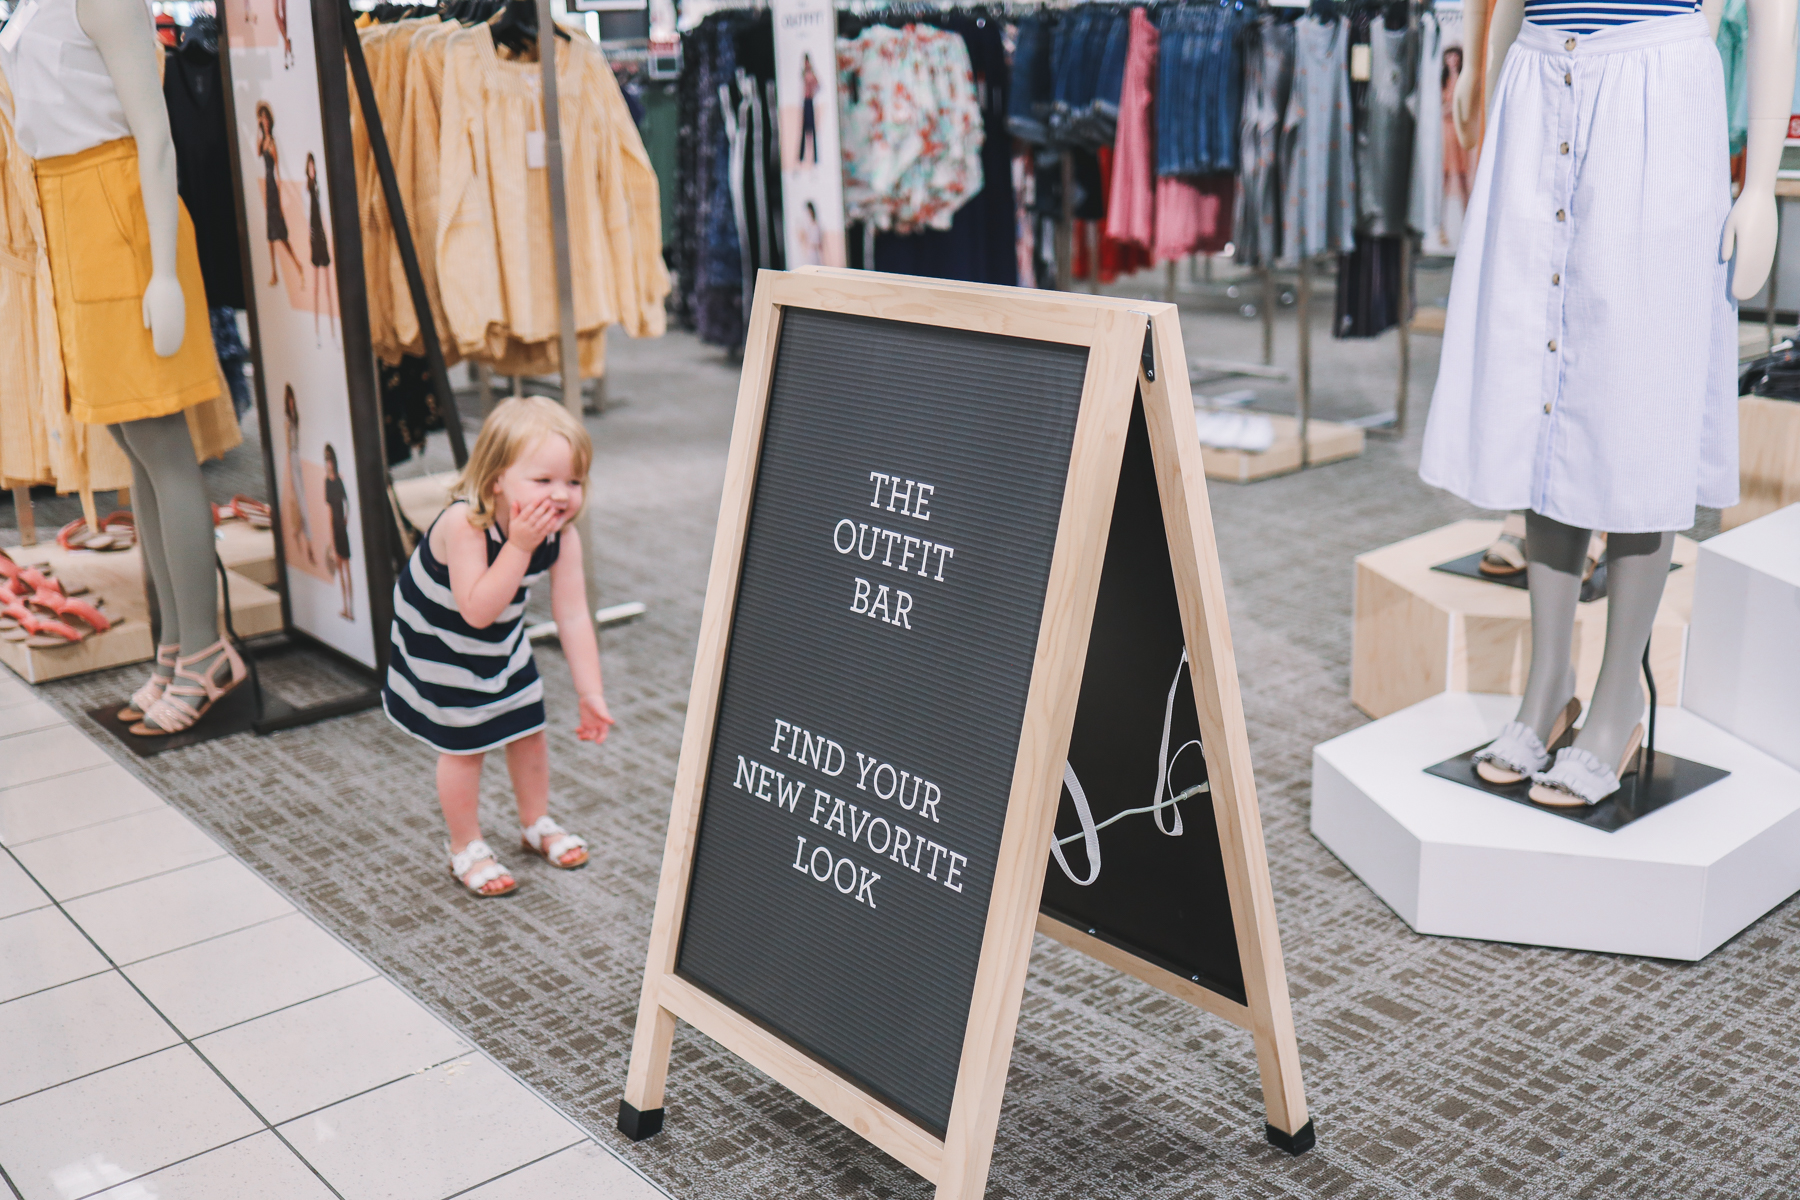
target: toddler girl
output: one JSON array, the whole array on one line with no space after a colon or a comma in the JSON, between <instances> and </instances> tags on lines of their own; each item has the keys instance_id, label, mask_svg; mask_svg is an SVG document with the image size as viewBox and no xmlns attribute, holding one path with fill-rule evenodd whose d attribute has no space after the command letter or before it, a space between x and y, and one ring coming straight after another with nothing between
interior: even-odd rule
<instances>
[{"instance_id":1,"label":"toddler girl","mask_svg":"<svg viewBox=\"0 0 1800 1200\"><path fill-rule=\"evenodd\" d=\"M494 408L452 493L453 501L422 538L397 582L390 663L383 695L384 710L399 727L440 750L437 777L440 803L449 827L450 872L480 897L506 895L518 885L481 836L478 809L479 780L485 752L504 745L522 828L522 846L562 870L587 863L586 843L548 817L548 764L542 684L523 628L530 587L549 573L553 616L580 702L579 739L600 743L613 723L603 696L597 643L585 593L581 543L572 522L581 508L592 451L587 431L562 406L543 397L511 399Z\"/></svg>"}]
</instances>

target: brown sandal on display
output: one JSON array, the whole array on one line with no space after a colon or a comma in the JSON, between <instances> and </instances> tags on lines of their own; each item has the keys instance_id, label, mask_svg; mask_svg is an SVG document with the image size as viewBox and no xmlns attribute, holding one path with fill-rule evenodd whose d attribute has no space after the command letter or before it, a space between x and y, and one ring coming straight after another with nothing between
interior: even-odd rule
<instances>
[{"instance_id":1,"label":"brown sandal on display","mask_svg":"<svg viewBox=\"0 0 1800 1200\"><path fill-rule=\"evenodd\" d=\"M243 495L234 495L229 508L238 517L254 528L261 529L269 529L272 525L271 509L268 504Z\"/></svg>"},{"instance_id":2,"label":"brown sandal on display","mask_svg":"<svg viewBox=\"0 0 1800 1200\"><path fill-rule=\"evenodd\" d=\"M163 694L170 682L170 677L153 672L149 679L130 698L126 706L120 709L116 715L117 719L129 725L143 720L146 712ZM170 668L171 672L178 662L179 644L157 646L155 661L157 665Z\"/></svg>"},{"instance_id":3,"label":"brown sandal on display","mask_svg":"<svg viewBox=\"0 0 1800 1200\"><path fill-rule=\"evenodd\" d=\"M1499 535L1483 554L1477 565L1478 571L1484 576L1492 578L1509 578L1524 572L1528 566L1525 545L1526 524L1522 513L1513 513L1506 518Z\"/></svg>"},{"instance_id":4,"label":"brown sandal on display","mask_svg":"<svg viewBox=\"0 0 1800 1200\"><path fill-rule=\"evenodd\" d=\"M164 736L185 731L196 723L222 698L247 679L247 669L235 646L227 639L222 639L192 656L177 658L173 677L161 696L145 711L143 720L131 726L128 732L140 736ZM215 677L221 664L230 666L230 678L221 684ZM213 658L218 656L203 673L188 669Z\"/></svg>"}]
</instances>

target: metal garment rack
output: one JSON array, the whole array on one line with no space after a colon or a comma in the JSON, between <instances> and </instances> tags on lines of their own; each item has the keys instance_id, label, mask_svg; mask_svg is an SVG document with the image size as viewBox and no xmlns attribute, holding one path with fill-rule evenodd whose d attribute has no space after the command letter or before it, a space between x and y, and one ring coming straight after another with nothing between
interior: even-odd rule
<instances>
[{"instance_id":1,"label":"metal garment rack","mask_svg":"<svg viewBox=\"0 0 1800 1200\"><path fill-rule=\"evenodd\" d=\"M535 0L548 186L559 319L559 363L563 405L578 423L585 415L574 304L567 192L561 137L556 45L558 31L550 0ZM593 534L593 503L585 503L579 516L585 590L591 604L598 593L596 540ZM592 617L598 628L624 623L646 612L643 602L633 601L593 610ZM527 636L535 639L556 634L556 623L552 621L529 626Z\"/></svg>"}]
</instances>

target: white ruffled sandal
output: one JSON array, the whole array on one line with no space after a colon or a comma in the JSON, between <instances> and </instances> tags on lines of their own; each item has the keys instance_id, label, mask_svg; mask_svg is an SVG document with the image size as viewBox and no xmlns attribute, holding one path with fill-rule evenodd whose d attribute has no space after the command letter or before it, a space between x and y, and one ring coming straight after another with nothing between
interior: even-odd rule
<instances>
[{"instance_id":1,"label":"white ruffled sandal","mask_svg":"<svg viewBox=\"0 0 1800 1200\"><path fill-rule=\"evenodd\" d=\"M589 861L586 840L565 830L546 814L531 825L522 829L521 848L543 857L551 866L565 870L577 869ZM564 859L571 851L579 851L579 857L570 862Z\"/></svg>"},{"instance_id":2,"label":"white ruffled sandal","mask_svg":"<svg viewBox=\"0 0 1800 1200\"><path fill-rule=\"evenodd\" d=\"M449 854L450 873L463 886L477 897L490 898L507 895L517 890L518 882L498 859L484 839L476 838L468 843L463 852ZM489 890L487 885L501 879L510 881L504 888ZM476 865L484 860L491 860L477 871Z\"/></svg>"},{"instance_id":3,"label":"white ruffled sandal","mask_svg":"<svg viewBox=\"0 0 1800 1200\"><path fill-rule=\"evenodd\" d=\"M1622 777L1638 752L1643 738L1644 726L1640 723L1632 730L1616 770L1609 767L1590 752L1573 746L1562 749L1550 770L1532 773L1534 785L1529 792L1530 800L1540 805L1559 808L1592 807L1620 789Z\"/></svg>"},{"instance_id":4,"label":"white ruffled sandal","mask_svg":"<svg viewBox=\"0 0 1800 1200\"><path fill-rule=\"evenodd\" d=\"M1555 754L1573 741L1576 723L1582 713L1579 698L1571 697L1551 728L1549 747L1541 741L1533 728L1517 721L1509 722L1494 741L1471 757L1477 773L1486 782L1500 785L1514 784L1549 767Z\"/></svg>"}]
</instances>

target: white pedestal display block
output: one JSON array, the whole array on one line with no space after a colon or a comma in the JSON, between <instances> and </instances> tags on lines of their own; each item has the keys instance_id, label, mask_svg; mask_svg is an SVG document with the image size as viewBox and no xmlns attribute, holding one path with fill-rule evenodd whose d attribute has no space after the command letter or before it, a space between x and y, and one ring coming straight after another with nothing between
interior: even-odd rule
<instances>
[{"instance_id":1,"label":"white pedestal display block","mask_svg":"<svg viewBox=\"0 0 1800 1200\"><path fill-rule=\"evenodd\" d=\"M1424 773L1426 768L1493 738L1518 709L1513 696L1444 693L1315 747L1311 826L1313 834L1418 933L1690 960L1700 959L1800 888L1800 772L1681 708L1661 708L1657 720L1658 749L1731 771L1730 777L1610 833Z\"/></svg>"},{"instance_id":2,"label":"white pedestal display block","mask_svg":"<svg viewBox=\"0 0 1800 1200\"><path fill-rule=\"evenodd\" d=\"M1684 683L1683 706L1791 766L1800 769L1800 503L1774 512L1700 544L1689 640L1688 675Z\"/></svg>"}]
</instances>

